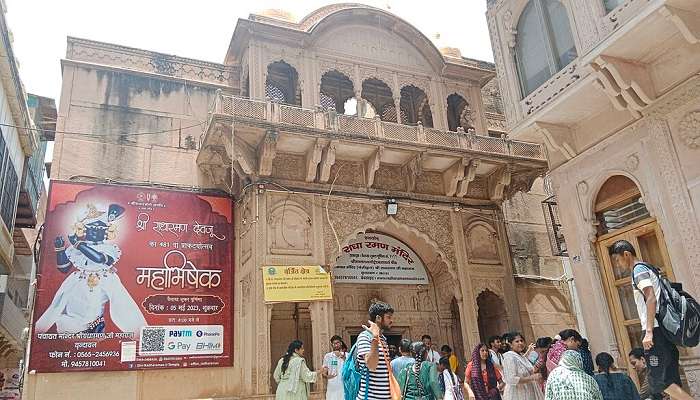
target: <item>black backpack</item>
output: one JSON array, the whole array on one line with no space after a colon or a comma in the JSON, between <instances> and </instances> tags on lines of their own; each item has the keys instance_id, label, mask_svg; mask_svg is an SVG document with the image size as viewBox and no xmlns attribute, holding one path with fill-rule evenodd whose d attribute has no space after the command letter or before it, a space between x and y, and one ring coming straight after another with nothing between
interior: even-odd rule
<instances>
[{"instance_id":1,"label":"black backpack","mask_svg":"<svg viewBox=\"0 0 700 400\"><path fill-rule=\"evenodd\" d=\"M694 298L689 294L683 291L682 284L670 282L667 278L663 277L657 268L647 263L639 262L634 266L642 264L655 274L659 281L660 291L657 314L656 318L663 332L670 342L678 346L687 347L694 347L698 345L700 341L700 306ZM633 279L632 283L635 290L640 291Z\"/></svg>"}]
</instances>

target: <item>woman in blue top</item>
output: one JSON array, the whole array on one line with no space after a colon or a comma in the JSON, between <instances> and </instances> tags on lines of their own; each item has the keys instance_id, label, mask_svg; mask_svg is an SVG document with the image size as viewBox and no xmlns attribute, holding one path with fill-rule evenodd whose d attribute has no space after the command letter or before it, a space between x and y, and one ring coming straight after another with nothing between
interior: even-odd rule
<instances>
[{"instance_id":1,"label":"woman in blue top","mask_svg":"<svg viewBox=\"0 0 700 400\"><path fill-rule=\"evenodd\" d=\"M627 375L621 372L614 371L614 358L609 354L604 352L598 354L595 360L599 373L594 376L602 394L604 400L640 400L640 396L634 383Z\"/></svg>"}]
</instances>

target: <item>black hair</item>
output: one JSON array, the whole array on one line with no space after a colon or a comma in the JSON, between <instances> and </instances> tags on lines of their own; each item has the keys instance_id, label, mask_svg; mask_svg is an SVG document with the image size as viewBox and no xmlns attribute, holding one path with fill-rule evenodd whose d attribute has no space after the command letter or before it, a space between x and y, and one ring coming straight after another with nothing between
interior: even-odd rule
<instances>
[{"instance_id":1,"label":"black hair","mask_svg":"<svg viewBox=\"0 0 700 400\"><path fill-rule=\"evenodd\" d=\"M331 343L337 340L341 342L341 343L343 342L342 337L338 335L335 335L331 337L330 341Z\"/></svg>"},{"instance_id":2,"label":"black hair","mask_svg":"<svg viewBox=\"0 0 700 400\"><path fill-rule=\"evenodd\" d=\"M303 343L299 340L293 340L289 345L287 351L284 355L283 357L282 370L282 374L284 374L288 368L289 362L292 356L295 352L297 350L303 347Z\"/></svg>"},{"instance_id":3,"label":"black hair","mask_svg":"<svg viewBox=\"0 0 700 400\"><path fill-rule=\"evenodd\" d=\"M605 373L608 387L612 388L613 384L610 375L610 371L614 363L614 358L610 354L605 352L601 352L596 356L595 361L596 365Z\"/></svg>"},{"instance_id":4,"label":"black hair","mask_svg":"<svg viewBox=\"0 0 700 400\"><path fill-rule=\"evenodd\" d=\"M431 336L426 334L424 334L421 338L421 340L429 339L432 340Z\"/></svg>"},{"instance_id":5,"label":"black hair","mask_svg":"<svg viewBox=\"0 0 700 400\"><path fill-rule=\"evenodd\" d=\"M385 314L393 314L394 310L392 306L384 302L379 301L372 304L369 308L369 317L372 322L376 322L376 316L384 317Z\"/></svg>"},{"instance_id":6,"label":"black hair","mask_svg":"<svg viewBox=\"0 0 700 400\"><path fill-rule=\"evenodd\" d=\"M559 333L559 335L563 341L568 339L573 338L577 341L582 343L583 342L583 338L578 331L577 331L573 329L565 329Z\"/></svg>"},{"instance_id":7,"label":"black hair","mask_svg":"<svg viewBox=\"0 0 700 400\"><path fill-rule=\"evenodd\" d=\"M411 344L411 351L416 361L416 364L420 364L421 362L425 360L425 354L427 350L427 346L422 343L424 342L415 342Z\"/></svg>"},{"instance_id":8,"label":"black hair","mask_svg":"<svg viewBox=\"0 0 700 400\"><path fill-rule=\"evenodd\" d=\"M636 252L632 244L625 240L619 240L615 242L609 248L609 255L618 255L622 256L626 250L628 252L633 256L636 256Z\"/></svg>"},{"instance_id":9,"label":"black hair","mask_svg":"<svg viewBox=\"0 0 700 400\"><path fill-rule=\"evenodd\" d=\"M441 351L446 352L452 352L452 348L448 345L446 344L441 347Z\"/></svg>"},{"instance_id":10,"label":"black hair","mask_svg":"<svg viewBox=\"0 0 700 400\"><path fill-rule=\"evenodd\" d=\"M516 339L515 338L519 337L525 341L525 336L519 332L510 332L504 335L505 338L506 336L509 338L508 342L511 342Z\"/></svg>"},{"instance_id":11,"label":"black hair","mask_svg":"<svg viewBox=\"0 0 700 400\"><path fill-rule=\"evenodd\" d=\"M405 353L410 353L411 351L411 344L412 342L408 339L402 339L399 345L399 349L402 354Z\"/></svg>"},{"instance_id":12,"label":"black hair","mask_svg":"<svg viewBox=\"0 0 700 400\"><path fill-rule=\"evenodd\" d=\"M497 340L501 340L501 337L497 335L492 335L494 336L489 337L487 343L488 341L488 346L491 347L493 343Z\"/></svg>"},{"instance_id":13,"label":"black hair","mask_svg":"<svg viewBox=\"0 0 700 400\"><path fill-rule=\"evenodd\" d=\"M634 348L630 351L628 355L631 356L632 356L638 359L643 359L644 357L645 352L643 348L637 347L639 348Z\"/></svg>"},{"instance_id":14,"label":"black hair","mask_svg":"<svg viewBox=\"0 0 700 400\"><path fill-rule=\"evenodd\" d=\"M441 365L450 372L451 373L449 373L452 385L453 386L455 385L453 373L448 357L441 357L439 360L439 365ZM440 373L439 376L441 385L443 389L445 389L444 374Z\"/></svg>"},{"instance_id":15,"label":"black hair","mask_svg":"<svg viewBox=\"0 0 700 400\"><path fill-rule=\"evenodd\" d=\"M542 337L538 338L535 344L536 348L548 348L552 346L553 340L551 337Z\"/></svg>"}]
</instances>

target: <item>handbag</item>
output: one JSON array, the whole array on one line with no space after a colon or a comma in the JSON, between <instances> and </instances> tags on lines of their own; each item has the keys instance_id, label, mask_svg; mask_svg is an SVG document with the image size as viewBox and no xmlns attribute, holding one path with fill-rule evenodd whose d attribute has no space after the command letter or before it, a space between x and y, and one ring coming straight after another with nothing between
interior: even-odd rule
<instances>
[{"instance_id":1,"label":"handbag","mask_svg":"<svg viewBox=\"0 0 700 400\"><path fill-rule=\"evenodd\" d=\"M402 400L403 395L400 387L393 373L392 369L391 364L388 358L386 349L382 340L379 340L380 344L382 348L382 352L384 356L385 362L387 366L389 381L390 392L391 400Z\"/></svg>"}]
</instances>

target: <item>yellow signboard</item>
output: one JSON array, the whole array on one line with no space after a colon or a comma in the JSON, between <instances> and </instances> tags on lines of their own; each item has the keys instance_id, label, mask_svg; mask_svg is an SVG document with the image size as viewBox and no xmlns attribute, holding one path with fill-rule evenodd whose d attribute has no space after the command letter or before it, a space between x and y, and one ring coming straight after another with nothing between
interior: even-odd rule
<instances>
[{"instance_id":1,"label":"yellow signboard","mask_svg":"<svg viewBox=\"0 0 700 400\"><path fill-rule=\"evenodd\" d=\"M321 266L265 266L263 270L264 298L266 302L295 302L325 300L332 300L331 278L330 273L326 272Z\"/></svg>"}]
</instances>

